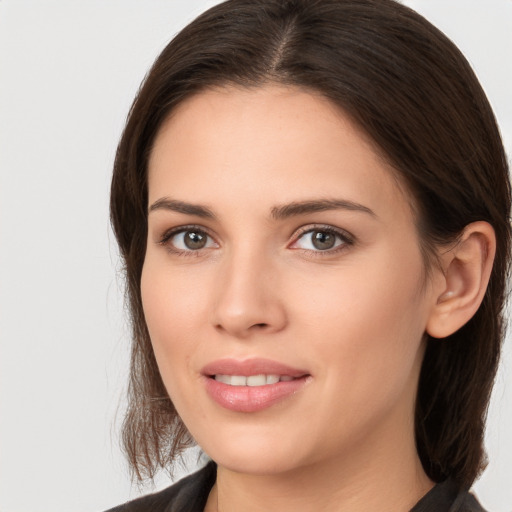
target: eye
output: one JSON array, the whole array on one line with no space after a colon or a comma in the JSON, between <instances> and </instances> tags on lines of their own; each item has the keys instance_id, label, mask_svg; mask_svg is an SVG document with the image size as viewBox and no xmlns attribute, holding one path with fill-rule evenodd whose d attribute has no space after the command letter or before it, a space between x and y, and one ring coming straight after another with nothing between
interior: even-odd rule
<instances>
[{"instance_id":1,"label":"eye","mask_svg":"<svg viewBox=\"0 0 512 512\"><path fill-rule=\"evenodd\" d=\"M190 227L191 228L183 228L166 233L161 241L161 243L168 246L172 250L179 252L191 252L218 246L216 242L202 229Z\"/></svg>"},{"instance_id":2,"label":"eye","mask_svg":"<svg viewBox=\"0 0 512 512\"><path fill-rule=\"evenodd\" d=\"M346 234L331 228L314 228L303 232L297 237L296 241L292 244L291 248L315 251L328 251L352 244L351 238Z\"/></svg>"}]
</instances>

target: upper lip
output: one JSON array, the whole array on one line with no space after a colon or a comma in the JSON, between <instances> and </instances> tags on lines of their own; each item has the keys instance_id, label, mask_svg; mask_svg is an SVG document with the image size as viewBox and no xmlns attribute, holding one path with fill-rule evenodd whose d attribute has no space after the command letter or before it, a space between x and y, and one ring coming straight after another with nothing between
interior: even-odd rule
<instances>
[{"instance_id":1,"label":"upper lip","mask_svg":"<svg viewBox=\"0 0 512 512\"><path fill-rule=\"evenodd\" d=\"M201 371L202 374L207 376L220 375L227 375L248 376L265 374L266 375L271 375L290 376L296 378L308 375L310 373L302 369L292 367L276 361L262 358L255 358L243 360L239 360L228 358L213 361L204 366Z\"/></svg>"}]
</instances>

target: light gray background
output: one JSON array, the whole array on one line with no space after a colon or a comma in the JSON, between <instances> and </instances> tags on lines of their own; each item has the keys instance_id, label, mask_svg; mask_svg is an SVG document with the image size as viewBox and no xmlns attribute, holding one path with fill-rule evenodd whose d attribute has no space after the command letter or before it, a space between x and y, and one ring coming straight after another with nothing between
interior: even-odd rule
<instances>
[{"instance_id":1,"label":"light gray background","mask_svg":"<svg viewBox=\"0 0 512 512\"><path fill-rule=\"evenodd\" d=\"M108 221L108 191L113 156L128 108L146 70L167 41L187 22L216 1L196 0L0 0L0 442L0 512L39 512L100 511L137 495L137 489L130 486L118 443L119 406L127 373L128 331L123 318L122 282L118 276L119 264ZM509 152L512 146L512 0L410 0L406 2L439 26L459 45L474 66L495 108ZM492 402L487 437L491 464L475 488L483 504L494 512L512 511L512 342L508 339ZM169 483L161 478L159 487Z\"/></svg>"}]
</instances>

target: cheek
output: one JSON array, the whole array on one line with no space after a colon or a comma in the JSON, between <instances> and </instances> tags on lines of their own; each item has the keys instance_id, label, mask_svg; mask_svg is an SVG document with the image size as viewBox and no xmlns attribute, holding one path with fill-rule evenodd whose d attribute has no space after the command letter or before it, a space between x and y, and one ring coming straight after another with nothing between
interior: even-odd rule
<instances>
[{"instance_id":1,"label":"cheek","mask_svg":"<svg viewBox=\"0 0 512 512\"><path fill-rule=\"evenodd\" d=\"M169 272L165 265L158 265L150 260L144 264L141 280L141 292L144 314L155 356L166 385L169 389L169 378L178 375L171 364L177 361L181 362L176 368L185 368L184 361L188 358L187 353L193 340L197 338L198 312L201 303L200 292L201 287L195 287L178 275Z\"/></svg>"},{"instance_id":2,"label":"cheek","mask_svg":"<svg viewBox=\"0 0 512 512\"><path fill-rule=\"evenodd\" d=\"M420 258L402 256L399 261L392 255L388 258L381 258L379 265L362 264L342 273L338 277L324 282L324 286L309 287L308 308L301 313L308 318L307 328L313 333L315 344L323 353L324 362L330 362L331 373L327 377L333 386L348 385L357 394L363 393L362 389L374 388L374 392L385 388L388 384L398 390L410 376L420 354L422 337L426 323L426 301L422 294L422 264Z\"/></svg>"},{"instance_id":3,"label":"cheek","mask_svg":"<svg viewBox=\"0 0 512 512\"><path fill-rule=\"evenodd\" d=\"M145 317L150 332L154 331L155 339L166 338L173 332L181 334L183 328L189 329L198 327L198 317L204 316L208 294L208 275L199 268L195 268L192 274L189 269L171 266L166 260L165 256L149 254L144 265L141 278L141 293Z\"/></svg>"},{"instance_id":4,"label":"cheek","mask_svg":"<svg viewBox=\"0 0 512 512\"><path fill-rule=\"evenodd\" d=\"M165 386L175 405L180 410L184 409L183 400L187 401L188 391L192 380L199 378L197 364L194 358L203 353L211 340L211 333L209 327L211 292L216 273L207 266L196 265L192 273L187 266L171 266L164 255L149 253L144 264L141 280L141 294L145 318L157 364Z\"/></svg>"}]
</instances>

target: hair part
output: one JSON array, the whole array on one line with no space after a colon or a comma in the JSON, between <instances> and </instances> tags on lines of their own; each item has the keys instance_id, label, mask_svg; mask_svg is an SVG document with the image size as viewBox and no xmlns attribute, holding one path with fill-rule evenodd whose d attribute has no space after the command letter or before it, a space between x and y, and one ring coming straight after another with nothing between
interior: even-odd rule
<instances>
[{"instance_id":1,"label":"hair part","mask_svg":"<svg viewBox=\"0 0 512 512\"><path fill-rule=\"evenodd\" d=\"M133 334L128 409L123 428L123 441L130 464L138 478L153 477L158 468L170 468L173 461L192 441L167 394L158 369L143 314L140 287L147 237L147 165L152 145L163 122L183 100L210 87L229 85L256 87L272 83L304 88L321 94L343 110L366 133L412 195L423 252L427 262L433 262L439 246L454 242L467 224L481 219L493 225L497 239L497 251L489 286L478 312L464 327L444 340L428 339L418 387L415 417L417 450L426 473L435 482L451 477L461 486L469 486L484 467L483 435L486 413L504 334L503 311L510 256L510 189L506 157L492 109L469 64L452 42L420 15L393 0L229 0L206 11L183 30L163 50L146 77L133 104L116 154L111 195L111 220L124 262Z\"/></svg>"}]
</instances>

